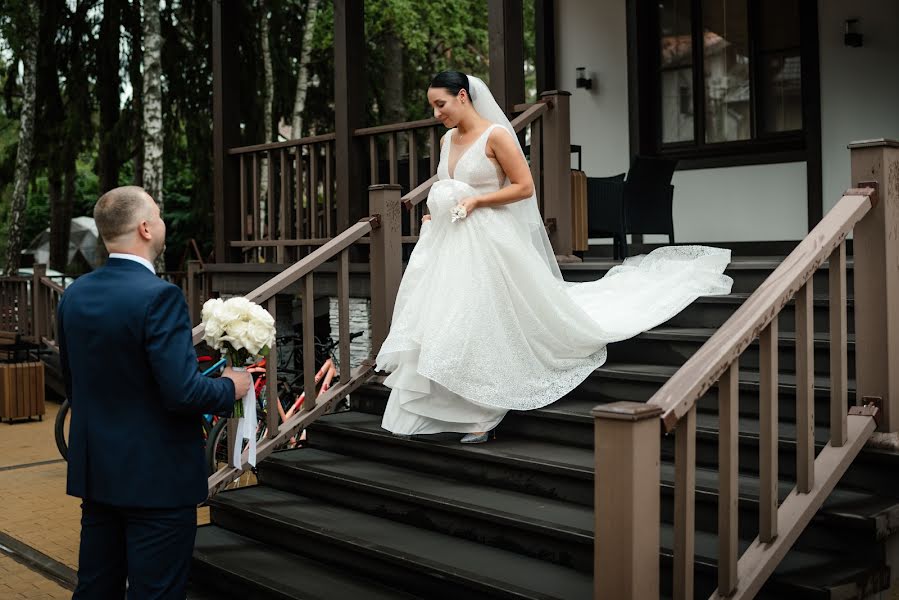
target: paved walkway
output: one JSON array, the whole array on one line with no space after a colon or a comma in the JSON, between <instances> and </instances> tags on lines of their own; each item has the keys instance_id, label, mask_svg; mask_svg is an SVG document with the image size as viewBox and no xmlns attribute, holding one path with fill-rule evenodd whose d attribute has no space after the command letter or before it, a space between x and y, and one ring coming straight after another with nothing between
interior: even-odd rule
<instances>
[{"instance_id":1,"label":"paved walkway","mask_svg":"<svg viewBox=\"0 0 899 600\"><path fill-rule=\"evenodd\" d=\"M55 444L53 428L59 405L47 402L47 412L43 421L23 422L10 425L0 422L0 600L22 599L70 598L77 562L80 533L80 499L65 495L66 463L61 459ZM198 523L208 523L208 508L198 510ZM45 574L56 575L56 580Z\"/></svg>"}]
</instances>

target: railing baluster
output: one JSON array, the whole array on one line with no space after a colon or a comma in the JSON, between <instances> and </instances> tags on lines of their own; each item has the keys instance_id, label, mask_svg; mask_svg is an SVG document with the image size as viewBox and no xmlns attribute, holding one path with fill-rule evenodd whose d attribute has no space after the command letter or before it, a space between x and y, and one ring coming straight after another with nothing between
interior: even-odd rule
<instances>
[{"instance_id":1,"label":"railing baluster","mask_svg":"<svg viewBox=\"0 0 899 600\"><path fill-rule=\"evenodd\" d=\"M333 176L331 143L327 141L324 145L325 153L325 176L324 183L325 205L325 226L324 237L330 238L336 235L333 224L334 220L333 215Z\"/></svg>"},{"instance_id":2,"label":"railing baluster","mask_svg":"<svg viewBox=\"0 0 899 600\"><path fill-rule=\"evenodd\" d=\"M279 206L279 236L282 241L289 238L289 224L287 195L289 183L287 161L287 149L280 149L280 183ZM282 264L286 263L286 248L283 246L278 246L277 251L277 263Z\"/></svg>"},{"instance_id":3,"label":"railing baluster","mask_svg":"<svg viewBox=\"0 0 899 600\"><path fill-rule=\"evenodd\" d=\"M778 525L777 513L778 507L778 380L779 375L778 364L778 321L776 316L761 333L759 340L760 350L760 456L759 462L761 485L760 493L759 536L761 541L767 543L772 541L777 537Z\"/></svg>"},{"instance_id":4,"label":"railing baluster","mask_svg":"<svg viewBox=\"0 0 899 600\"><path fill-rule=\"evenodd\" d=\"M252 239L257 242L261 237L261 228L260 217L261 213L260 206L261 200L259 196L259 153L254 152L252 164L253 168L253 175L252 179L253 187L252 199L253 205L253 218L252 222L253 230L253 235ZM258 260L258 254L261 250L257 249L256 252Z\"/></svg>"},{"instance_id":5,"label":"railing baluster","mask_svg":"<svg viewBox=\"0 0 899 600\"><path fill-rule=\"evenodd\" d=\"M408 134L408 150L409 172L409 191L415 189L418 185L418 161L416 139L414 130L410 130ZM409 217L410 221L410 235L417 236L420 231L420 216L419 218L420 209L416 206L414 210L410 211Z\"/></svg>"},{"instance_id":6,"label":"railing baluster","mask_svg":"<svg viewBox=\"0 0 899 600\"><path fill-rule=\"evenodd\" d=\"M295 177L296 219L296 239L304 239L307 237L305 232L304 179L305 162L302 156L302 146L296 146L295 153L296 170ZM298 246L298 258L301 251Z\"/></svg>"},{"instance_id":7,"label":"railing baluster","mask_svg":"<svg viewBox=\"0 0 899 600\"><path fill-rule=\"evenodd\" d=\"M245 155L241 154L239 171L240 175L240 221L241 241L247 241L247 201L246 178L246 159Z\"/></svg>"},{"instance_id":8,"label":"railing baluster","mask_svg":"<svg viewBox=\"0 0 899 600\"><path fill-rule=\"evenodd\" d=\"M349 276L349 250L343 250L339 256L337 281L339 344L339 374L340 382L344 383L349 380L351 371L350 358Z\"/></svg>"},{"instance_id":9,"label":"railing baluster","mask_svg":"<svg viewBox=\"0 0 899 600\"><path fill-rule=\"evenodd\" d=\"M848 334L847 306L846 246L845 241L831 254L829 261L830 366L831 389L830 442L833 447L842 447L847 441L848 386L848 350L847 346Z\"/></svg>"},{"instance_id":10,"label":"railing baluster","mask_svg":"<svg viewBox=\"0 0 899 600\"><path fill-rule=\"evenodd\" d=\"M276 213L274 205L275 201L274 189L275 187L274 162L274 154L270 151L267 155L268 184L266 204L267 222L267 232L269 240L275 240L276 236L275 217ZM265 251L267 261L272 259L273 251Z\"/></svg>"},{"instance_id":11,"label":"railing baluster","mask_svg":"<svg viewBox=\"0 0 899 600\"><path fill-rule=\"evenodd\" d=\"M394 132L389 135L388 144L388 156L389 178L389 183L394 184L398 184L398 169L397 146L397 134Z\"/></svg>"},{"instance_id":12,"label":"railing baluster","mask_svg":"<svg viewBox=\"0 0 899 600\"><path fill-rule=\"evenodd\" d=\"M319 220L318 197L318 186L319 182L318 175L318 145L310 145L310 196L309 201L310 209L311 231L311 237L315 238L319 237Z\"/></svg>"},{"instance_id":13,"label":"railing baluster","mask_svg":"<svg viewBox=\"0 0 899 600\"><path fill-rule=\"evenodd\" d=\"M728 595L737 587L738 537L738 438L739 434L738 415L738 391L739 367L737 362L731 364L718 383L719 395L719 447L718 451L719 473L718 538L719 549L718 554L718 590L721 595Z\"/></svg>"},{"instance_id":14,"label":"railing baluster","mask_svg":"<svg viewBox=\"0 0 899 600\"><path fill-rule=\"evenodd\" d=\"M278 373L277 369L278 359L278 354L277 341L275 341L271 347L266 362L266 395L267 407L266 437L270 439L277 435L280 420L280 416L279 412L280 402L278 395ZM267 310L276 321L277 319L277 295L273 295L267 302Z\"/></svg>"},{"instance_id":15,"label":"railing baluster","mask_svg":"<svg viewBox=\"0 0 899 600\"><path fill-rule=\"evenodd\" d=\"M310 411L316 406L316 387L314 379L316 374L315 353L315 342L314 319L315 319L313 273L311 272L303 277L303 296L302 300L303 324L303 365L305 398L303 405L303 411Z\"/></svg>"},{"instance_id":16,"label":"railing baluster","mask_svg":"<svg viewBox=\"0 0 899 600\"><path fill-rule=\"evenodd\" d=\"M378 168L378 158L377 141L375 135L370 135L369 140L370 175L370 185L375 185L379 183Z\"/></svg>"},{"instance_id":17,"label":"railing baluster","mask_svg":"<svg viewBox=\"0 0 899 600\"><path fill-rule=\"evenodd\" d=\"M813 314L813 280L809 279L797 293L795 299L796 325L796 424L797 446L797 489L799 493L809 493L814 486L814 461L815 457L814 440L814 337Z\"/></svg>"},{"instance_id":18,"label":"railing baluster","mask_svg":"<svg viewBox=\"0 0 899 600\"><path fill-rule=\"evenodd\" d=\"M695 489L696 457L695 453L696 433L696 408L686 414L678 424L675 433L675 495L674 518L674 579L673 596L675 600L691 600L694 594L695 514Z\"/></svg>"},{"instance_id":19,"label":"railing baluster","mask_svg":"<svg viewBox=\"0 0 899 600\"><path fill-rule=\"evenodd\" d=\"M436 175L439 162L440 148L438 135L436 127L429 129L429 150L430 154L429 158L430 166L430 176Z\"/></svg>"},{"instance_id":20,"label":"railing baluster","mask_svg":"<svg viewBox=\"0 0 899 600\"><path fill-rule=\"evenodd\" d=\"M531 125L530 156L530 167L537 201L542 213L542 209L544 198L542 187L542 118L535 120Z\"/></svg>"}]
</instances>

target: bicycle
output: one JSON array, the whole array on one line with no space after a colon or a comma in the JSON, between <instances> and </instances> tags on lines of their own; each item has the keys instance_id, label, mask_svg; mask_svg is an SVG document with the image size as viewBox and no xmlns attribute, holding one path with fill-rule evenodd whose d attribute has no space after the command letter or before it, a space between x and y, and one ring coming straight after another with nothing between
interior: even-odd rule
<instances>
[{"instance_id":1,"label":"bicycle","mask_svg":"<svg viewBox=\"0 0 899 600\"><path fill-rule=\"evenodd\" d=\"M286 365L302 365L302 350L297 350L302 341L302 335L297 334L277 338L278 347L284 347L289 342L293 342L291 350L278 360L278 411L280 423L285 422L301 408L305 399L302 369L293 369ZM316 339L315 347L317 363L321 365L314 379L315 384L323 383L318 393L323 393L329 389L338 373L337 368L339 363L334 351L340 343L329 336L324 343ZM220 419L212 428L206 448L207 463L211 474L227 463L228 451L228 419ZM257 418L256 437L258 442L266 438L267 428L267 372L264 360L248 368L254 375L254 387L257 399ZM285 448L301 448L305 439L305 431L285 444ZM351 333L351 340L361 336L364 332ZM233 483L229 488L242 486Z\"/></svg>"}]
</instances>

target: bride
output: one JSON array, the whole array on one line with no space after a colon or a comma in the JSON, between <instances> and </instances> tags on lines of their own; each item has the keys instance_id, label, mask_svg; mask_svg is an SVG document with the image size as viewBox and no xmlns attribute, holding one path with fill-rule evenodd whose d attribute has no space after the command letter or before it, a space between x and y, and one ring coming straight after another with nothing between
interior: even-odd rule
<instances>
[{"instance_id":1,"label":"bride","mask_svg":"<svg viewBox=\"0 0 899 600\"><path fill-rule=\"evenodd\" d=\"M511 125L482 80L451 70L436 75L426 95L435 115L449 130L442 138L437 180L426 199L430 217L426 216L399 288L390 332L377 357L377 369L390 372L384 383L392 389L381 426L398 435L464 432L463 443L483 443L508 411L541 408L563 397L605 362L607 344L632 337L668 320L701 295L728 294L733 280L722 274L731 257L727 250L697 246L667 247L625 261L597 281L581 283L563 281L538 210L530 170Z\"/></svg>"}]
</instances>

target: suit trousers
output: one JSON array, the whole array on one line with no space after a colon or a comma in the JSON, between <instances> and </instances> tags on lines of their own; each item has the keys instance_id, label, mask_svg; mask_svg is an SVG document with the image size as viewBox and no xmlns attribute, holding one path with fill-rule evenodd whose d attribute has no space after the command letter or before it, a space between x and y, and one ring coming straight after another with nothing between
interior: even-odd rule
<instances>
[{"instance_id":1,"label":"suit trousers","mask_svg":"<svg viewBox=\"0 0 899 600\"><path fill-rule=\"evenodd\" d=\"M82 504L82 526L77 587L72 600L103 600L125 598L127 581L127 600L181 600L185 598L196 531L196 506L172 508L136 508L120 507L84 500Z\"/></svg>"}]
</instances>

